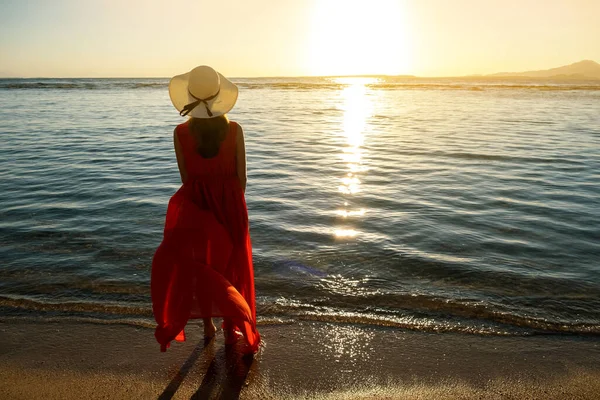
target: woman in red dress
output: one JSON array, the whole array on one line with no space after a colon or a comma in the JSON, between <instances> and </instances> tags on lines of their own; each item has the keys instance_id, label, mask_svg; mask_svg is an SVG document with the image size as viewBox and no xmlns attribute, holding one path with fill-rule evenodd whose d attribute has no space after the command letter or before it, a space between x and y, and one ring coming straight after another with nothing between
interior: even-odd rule
<instances>
[{"instance_id":1,"label":"woman in red dress","mask_svg":"<svg viewBox=\"0 0 600 400\"><path fill-rule=\"evenodd\" d=\"M172 340L185 340L184 328L189 319L203 319L205 337L212 338L216 330L211 318L222 317L226 344L232 344L243 337L246 342L243 352L254 353L259 349L260 337L256 325L254 278L247 209L245 201L246 163L243 131L240 125L227 119L225 114L233 108L239 94L236 86L210 67L200 66L185 74L175 76L169 83L169 93L173 104L182 116L190 116L189 120L177 126L174 132L175 153L183 185L170 199L167 211L163 241L158 248L152 261L151 290L154 317L158 325L154 334L164 352Z\"/></svg>"}]
</instances>

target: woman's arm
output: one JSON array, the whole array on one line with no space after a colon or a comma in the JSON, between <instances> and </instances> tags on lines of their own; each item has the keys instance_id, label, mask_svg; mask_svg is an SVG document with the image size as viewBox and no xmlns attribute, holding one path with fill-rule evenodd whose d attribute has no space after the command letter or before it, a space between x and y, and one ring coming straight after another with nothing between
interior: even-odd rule
<instances>
[{"instance_id":1,"label":"woman's arm","mask_svg":"<svg viewBox=\"0 0 600 400\"><path fill-rule=\"evenodd\" d=\"M187 172L185 166L181 145L178 138L176 132L176 128L174 131L174 145L177 161L182 183L184 183L187 179Z\"/></svg>"},{"instance_id":2,"label":"woman's arm","mask_svg":"<svg viewBox=\"0 0 600 400\"><path fill-rule=\"evenodd\" d=\"M236 143L236 163L237 175L244 192L245 194L247 180L246 159L245 145L244 138L243 130L241 125L237 124Z\"/></svg>"}]
</instances>

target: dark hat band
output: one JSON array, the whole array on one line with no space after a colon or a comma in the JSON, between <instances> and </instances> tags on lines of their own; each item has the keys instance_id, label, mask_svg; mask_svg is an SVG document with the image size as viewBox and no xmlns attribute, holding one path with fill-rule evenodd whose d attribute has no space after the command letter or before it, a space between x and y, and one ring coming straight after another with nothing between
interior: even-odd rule
<instances>
[{"instance_id":1,"label":"dark hat band","mask_svg":"<svg viewBox=\"0 0 600 400\"><path fill-rule=\"evenodd\" d=\"M180 112L180 116L186 116L195 108L201 103L204 103L208 116L212 117L213 115L207 103L209 101L213 99L218 96L220 92L220 87L219 90L213 95L204 99L200 99L196 97L188 90L188 94L197 100L193 102L186 105Z\"/></svg>"}]
</instances>

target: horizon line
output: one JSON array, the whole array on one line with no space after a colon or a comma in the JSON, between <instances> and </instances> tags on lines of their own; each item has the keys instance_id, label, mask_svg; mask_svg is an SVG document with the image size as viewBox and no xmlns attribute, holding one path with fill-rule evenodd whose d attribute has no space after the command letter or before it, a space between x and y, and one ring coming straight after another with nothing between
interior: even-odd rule
<instances>
[{"instance_id":1,"label":"horizon line","mask_svg":"<svg viewBox=\"0 0 600 400\"><path fill-rule=\"evenodd\" d=\"M452 79L463 78L504 79L508 78L515 79L532 79L536 80L551 79L566 79L575 80L579 79L592 80L600 80L600 78L582 75L559 75L544 77L540 77L521 75L499 75L500 73L495 73L491 74L452 75L430 76L425 76L402 74L397 75L387 74L369 74L347 75L291 75L269 76L249 76L227 77L231 80L244 79L279 79L284 78L288 79L299 78L370 78L389 77L400 78L423 79ZM173 77L149 76L103 76L99 77L87 76L38 76L30 77L8 76L0 76L0 79L6 80L15 79L77 79L170 79ZM514 74L507 71L506 74Z\"/></svg>"}]
</instances>

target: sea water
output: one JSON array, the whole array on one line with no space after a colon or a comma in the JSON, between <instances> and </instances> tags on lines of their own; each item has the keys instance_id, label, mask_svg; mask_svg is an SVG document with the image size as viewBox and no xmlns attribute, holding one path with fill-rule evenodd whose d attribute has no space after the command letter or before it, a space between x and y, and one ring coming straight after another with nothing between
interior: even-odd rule
<instances>
[{"instance_id":1,"label":"sea water","mask_svg":"<svg viewBox=\"0 0 600 400\"><path fill-rule=\"evenodd\" d=\"M600 334L600 83L456 79L364 78L310 78L234 79L240 89L239 101L229 116L244 127L248 164L247 198L254 255L259 324L288 323L310 320L397 327L403 329L497 335L529 335L539 333ZM173 128L183 120L169 102L166 79L0 79L0 319L80 320L153 326L149 289L151 258L161 240L167 201L181 184L173 150Z\"/></svg>"}]
</instances>

